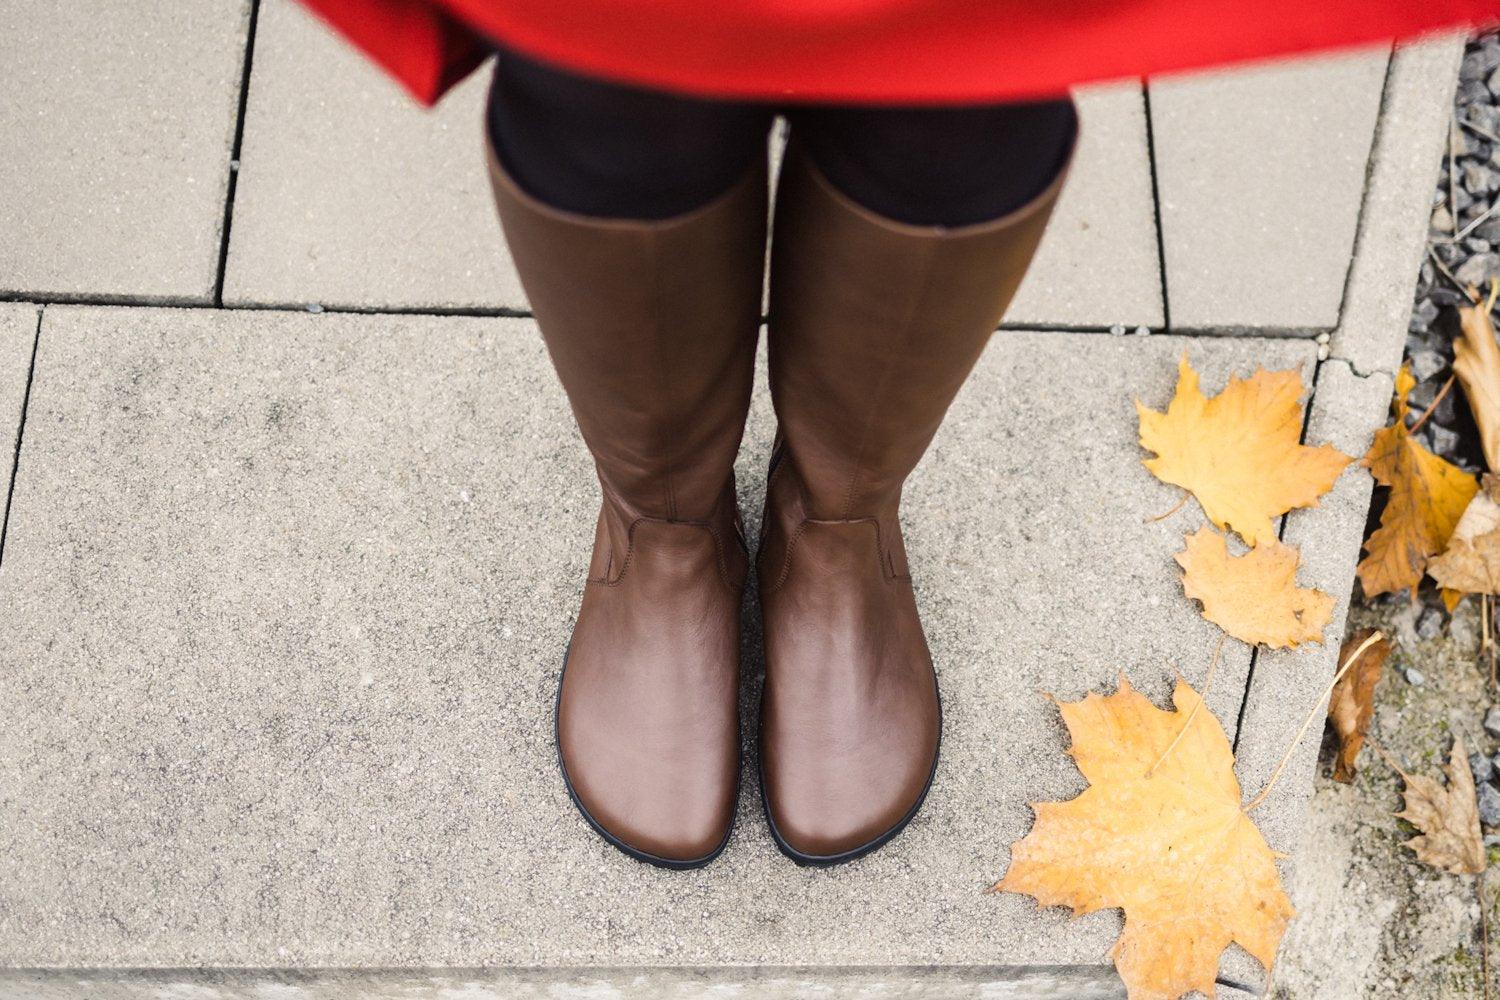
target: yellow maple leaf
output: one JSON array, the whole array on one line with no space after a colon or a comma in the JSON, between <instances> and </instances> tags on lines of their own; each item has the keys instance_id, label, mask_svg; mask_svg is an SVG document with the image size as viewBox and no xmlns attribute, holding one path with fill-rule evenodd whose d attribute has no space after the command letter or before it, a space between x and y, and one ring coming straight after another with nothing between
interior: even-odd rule
<instances>
[{"instance_id":1,"label":"yellow maple leaf","mask_svg":"<svg viewBox=\"0 0 1500 1000\"><path fill-rule=\"evenodd\" d=\"M1250 379L1231 378L1223 391L1210 399L1201 393L1198 376L1183 354L1176 391L1164 414L1137 403L1140 445L1158 456L1142 461L1157 478L1192 492L1216 527L1237 532L1249 545L1276 538L1272 519L1294 508L1315 506L1352 458L1325 444L1317 448L1301 445L1303 384L1298 370L1269 372L1259 368Z\"/></svg>"},{"instance_id":2,"label":"yellow maple leaf","mask_svg":"<svg viewBox=\"0 0 1500 1000\"><path fill-rule=\"evenodd\" d=\"M1297 587L1294 577L1301 557L1296 549L1273 540L1261 543L1243 556L1231 556L1224 537L1206 526L1185 537L1186 547L1174 557L1184 571L1182 580L1186 596L1202 603L1204 617L1243 642L1277 648L1293 647L1307 641L1320 643L1335 602L1320 590Z\"/></svg>"},{"instance_id":3,"label":"yellow maple leaf","mask_svg":"<svg viewBox=\"0 0 1500 1000\"><path fill-rule=\"evenodd\" d=\"M1474 477L1430 452L1412 437L1404 421L1409 411L1407 397L1416 383L1408 367L1404 365L1395 379L1394 422L1377 433L1363 462L1379 484L1390 489L1379 527L1365 543L1366 556L1359 564L1357 572L1366 597L1418 585L1430 559L1444 549L1460 517L1479 488Z\"/></svg>"},{"instance_id":4,"label":"yellow maple leaf","mask_svg":"<svg viewBox=\"0 0 1500 1000\"><path fill-rule=\"evenodd\" d=\"M1010 868L994 889L1031 895L1042 905L1069 905L1077 916L1113 906L1124 910L1124 928L1110 954L1132 1000L1173 1000L1194 989L1213 997L1220 953L1233 940L1270 969L1292 909L1275 866L1275 855L1243 809L1231 748L1215 716L1200 706L1198 692L1179 678L1173 696L1175 712L1159 709L1122 679L1118 690L1109 697L1090 692L1081 702L1057 703L1073 741L1069 752L1090 786L1071 801L1032 803L1036 821L1026 837L1012 846Z\"/></svg>"}]
</instances>

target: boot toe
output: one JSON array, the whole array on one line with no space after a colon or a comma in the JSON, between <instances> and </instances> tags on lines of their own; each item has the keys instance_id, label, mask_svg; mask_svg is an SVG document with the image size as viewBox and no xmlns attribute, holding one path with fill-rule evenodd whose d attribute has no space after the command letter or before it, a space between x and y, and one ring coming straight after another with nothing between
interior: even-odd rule
<instances>
[{"instance_id":1,"label":"boot toe","mask_svg":"<svg viewBox=\"0 0 1500 1000\"><path fill-rule=\"evenodd\" d=\"M934 758L910 758L900 765L873 771L861 762L847 767L823 766L814 780L812 770L804 767L795 780L778 781L768 777L766 806L774 833L782 849L799 862L813 864L850 860L884 843L904 826L923 800L933 768Z\"/></svg>"},{"instance_id":2,"label":"boot toe","mask_svg":"<svg viewBox=\"0 0 1500 1000\"><path fill-rule=\"evenodd\" d=\"M624 751L606 756L569 755L567 743L563 743L563 766L569 789L586 820L616 846L639 859L675 867L693 867L711 860L725 844L733 819L736 780L725 772L738 769L736 763L701 760L689 768L671 768L658 758L650 759Z\"/></svg>"}]
</instances>

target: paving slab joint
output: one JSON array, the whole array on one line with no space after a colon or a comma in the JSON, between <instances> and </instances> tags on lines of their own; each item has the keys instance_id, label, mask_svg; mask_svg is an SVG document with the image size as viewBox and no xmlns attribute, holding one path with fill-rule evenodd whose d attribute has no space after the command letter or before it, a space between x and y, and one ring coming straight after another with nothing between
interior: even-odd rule
<instances>
[{"instance_id":1,"label":"paving slab joint","mask_svg":"<svg viewBox=\"0 0 1500 1000\"><path fill-rule=\"evenodd\" d=\"M30 354L18 421L13 452L10 457L9 470L5 483L5 504L0 513L0 565L2 565L16 480L19 473L19 463L29 401L35 373L36 359L46 305L38 305Z\"/></svg>"},{"instance_id":2,"label":"paving slab joint","mask_svg":"<svg viewBox=\"0 0 1500 1000\"><path fill-rule=\"evenodd\" d=\"M1330 356L1319 363L1319 372L1321 372L1321 366L1332 363L1342 364L1354 377L1364 380L1379 376L1394 382L1395 372L1381 367L1362 369L1355 364L1352 359L1341 356ZM1316 392L1316 381L1314 387L1314 395Z\"/></svg>"}]
</instances>

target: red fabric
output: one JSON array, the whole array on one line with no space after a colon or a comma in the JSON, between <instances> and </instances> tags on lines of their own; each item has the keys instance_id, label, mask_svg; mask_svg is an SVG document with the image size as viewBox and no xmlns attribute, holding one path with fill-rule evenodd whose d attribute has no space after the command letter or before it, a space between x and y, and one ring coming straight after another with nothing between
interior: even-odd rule
<instances>
[{"instance_id":1,"label":"red fabric","mask_svg":"<svg viewBox=\"0 0 1500 1000\"><path fill-rule=\"evenodd\" d=\"M593 75L699 95L755 99L901 103L993 101L1055 94L1077 84L1410 36L1437 27L1486 23L1500 17L1500 0L933 0L303 0L387 68L422 102L430 104L483 61L488 36L536 57Z\"/></svg>"}]
</instances>

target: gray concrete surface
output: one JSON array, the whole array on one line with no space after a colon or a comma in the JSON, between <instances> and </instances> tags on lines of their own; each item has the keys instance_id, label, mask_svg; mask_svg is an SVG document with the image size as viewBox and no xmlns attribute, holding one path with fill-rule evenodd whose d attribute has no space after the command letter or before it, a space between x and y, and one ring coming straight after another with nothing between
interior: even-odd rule
<instances>
[{"instance_id":1,"label":"gray concrete surface","mask_svg":"<svg viewBox=\"0 0 1500 1000\"><path fill-rule=\"evenodd\" d=\"M1174 329L1317 331L1337 326L1388 58L1388 48L1332 57L1152 81L1149 90L1170 321Z\"/></svg>"},{"instance_id":2,"label":"gray concrete surface","mask_svg":"<svg viewBox=\"0 0 1500 1000\"><path fill-rule=\"evenodd\" d=\"M752 1000L780 1000L835 996L841 1000L953 1000L958 997L981 997L985 1000L1125 1000L1125 991L1111 971L1098 965L1004 970L982 967L802 968L749 968L706 971L687 969L576 969L566 988L559 988L557 970L451 970L428 972L340 970L298 973L258 971L145 971L131 974L20 972L0 971L0 999L9 1000L165 1000L409 1000L418 997L440 997L444 1000L679 1000L700 1000L707 996ZM1220 984L1218 1000L1248 1000L1252 993Z\"/></svg>"},{"instance_id":3,"label":"gray concrete surface","mask_svg":"<svg viewBox=\"0 0 1500 1000\"><path fill-rule=\"evenodd\" d=\"M1331 356L1345 359L1357 373L1394 372L1401 361L1412 304L1412 291L1425 250L1430 214L1430 197L1443 164L1452 106L1454 85L1463 56L1464 36L1452 33L1397 50L1392 59L1380 121L1373 146L1367 186L1354 257L1350 267L1341 322L1331 337Z\"/></svg>"},{"instance_id":4,"label":"gray concrete surface","mask_svg":"<svg viewBox=\"0 0 1500 1000\"><path fill-rule=\"evenodd\" d=\"M46 301L124 298L158 302L209 302L217 280L222 226L249 13L249 0L180 4L12 0L0 6L0 195L0 294Z\"/></svg>"},{"instance_id":5,"label":"gray concrete surface","mask_svg":"<svg viewBox=\"0 0 1500 1000\"><path fill-rule=\"evenodd\" d=\"M1448 36L1400 50L1393 57L1357 241L1357 253L1350 270L1344 316L1330 340L1331 358L1319 366L1317 387L1308 420L1308 440L1332 442L1347 453L1362 458L1375 430L1388 422L1394 372L1400 367L1415 280L1427 229L1428 202L1413 196L1415 191L1431 191L1442 159L1453 86L1464 47L1461 36ZM1281 758L1306 715L1316 709L1337 667L1337 643L1321 647L1258 653L1246 700L1237 750L1246 788L1258 789ZM1338 598L1330 634L1341 635L1374 481L1367 474L1347 470L1317 508L1289 513L1282 538L1303 551L1306 580ZM1265 831L1273 846L1292 854L1299 843L1306 803L1312 793L1318 741L1310 738L1298 746L1286 772L1263 807Z\"/></svg>"},{"instance_id":6,"label":"gray concrete surface","mask_svg":"<svg viewBox=\"0 0 1500 1000\"><path fill-rule=\"evenodd\" d=\"M415 106L398 87L291 0L265 0L261 9L225 290L227 304L297 306L309 303L356 309L529 309L494 220L482 162L480 125L487 72L478 73L429 113ZM1007 325L1162 326L1161 285L1143 101L1138 85L1091 88L1079 95L1084 130L1074 174L1027 281L1006 318Z\"/></svg>"},{"instance_id":7,"label":"gray concrete surface","mask_svg":"<svg viewBox=\"0 0 1500 1000\"><path fill-rule=\"evenodd\" d=\"M476 73L433 112L424 111L392 80L293 0L262 0L225 283L226 304L320 305L368 309L527 308L495 218L485 172L481 125L487 73Z\"/></svg>"},{"instance_id":8,"label":"gray concrete surface","mask_svg":"<svg viewBox=\"0 0 1500 1000\"><path fill-rule=\"evenodd\" d=\"M583 572L594 504L588 465L529 321L60 307L45 313L1 582L0 663L0 810L9 865L0 870L0 966L268 966L1099 965L1119 924L1112 911L1080 919L982 890L1004 872L1009 844L1030 826L1029 800L1069 797L1081 788L1046 690L1068 699L1113 683L1119 669L1160 700L1176 670L1200 682L1217 636L1179 594L1172 556L1194 514L1147 524L1177 498L1140 466L1131 399L1164 405L1184 348L1214 388L1233 370L1309 362L1310 342L1012 333L998 335L910 486L909 546L946 699L944 762L924 812L894 844L858 864L825 872L798 870L773 849L748 774L738 830L723 858L699 873L664 873L627 860L590 833L574 812L555 773L549 723L553 686ZM755 511L771 428L762 392L741 466L745 504ZM1249 655L1229 649L1210 705L1233 727ZM1050 390L1063 367L1075 373L1068 395Z\"/></svg>"},{"instance_id":9,"label":"gray concrete surface","mask_svg":"<svg viewBox=\"0 0 1500 1000\"><path fill-rule=\"evenodd\" d=\"M0 303L0 527L4 524L17 438L22 423L23 405L40 313L38 306L22 303Z\"/></svg>"},{"instance_id":10,"label":"gray concrete surface","mask_svg":"<svg viewBox=\"0 0 1500 1000\"><path fill-rule=\"evenodd\" d=\"M1143 91L1133 83L1081 89L1076 97L1082 131L1071 174L1030 270L1003 320L1009 326L1160 327L1164 324L1160 264Z\"/></svg>"}]
</instances>

